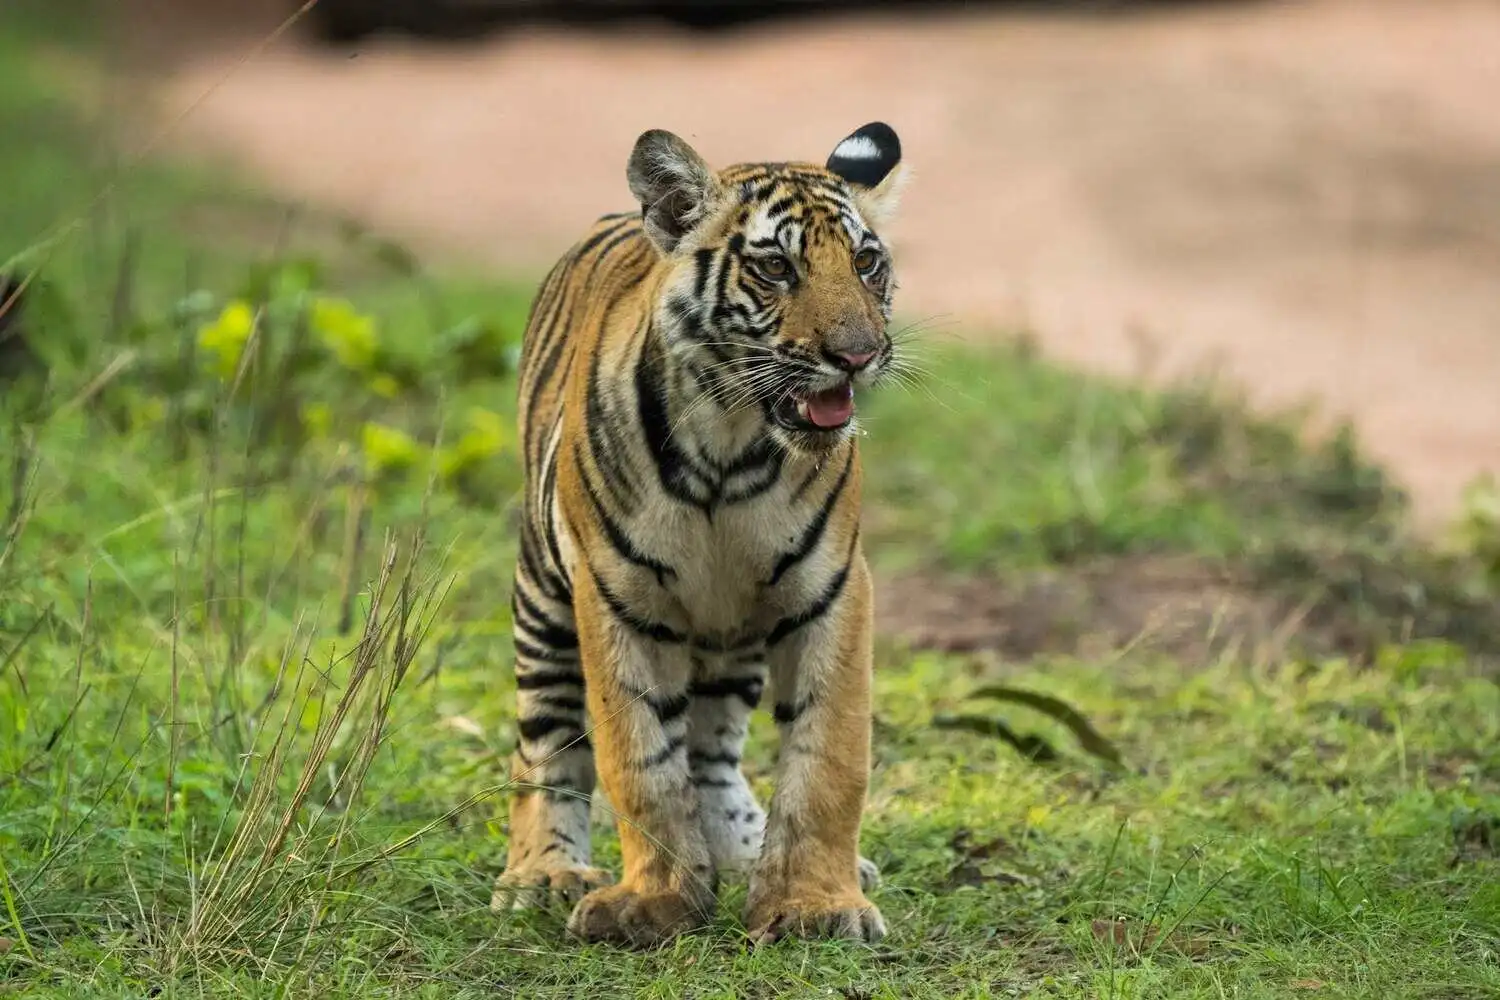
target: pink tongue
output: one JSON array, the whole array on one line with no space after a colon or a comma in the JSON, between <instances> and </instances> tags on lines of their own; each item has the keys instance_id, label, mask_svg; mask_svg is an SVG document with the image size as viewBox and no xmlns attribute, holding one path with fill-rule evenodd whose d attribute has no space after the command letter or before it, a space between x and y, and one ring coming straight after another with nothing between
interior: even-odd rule
<instances>
[{"instance_id":1,"label":"pink tongue","mask_svg":"<svg viewBox=\"0 0 1500 1000\"><path fill-rule=\"evenodd\" d=\"M812 395L807 398L807 413L811 422L821 428L836 428L847 422L854 412L853 389L851 383Z\"/></svg>"}]
</instances>

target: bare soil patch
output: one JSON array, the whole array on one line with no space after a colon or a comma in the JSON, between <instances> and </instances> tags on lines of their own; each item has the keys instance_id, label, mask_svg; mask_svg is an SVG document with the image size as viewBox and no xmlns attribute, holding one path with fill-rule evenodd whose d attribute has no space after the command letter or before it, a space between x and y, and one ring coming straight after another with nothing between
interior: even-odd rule
<instances>
[{"instance_id":1,"label":"bare soil patch","mask_svg":"<svg viewBox=\"0 0 1500 1000\"><path fill-rule=\"evenodd\" d=\"M1227 651L1249 658L1279 658L1295 640L1299 648L1331 653L1339 646L1336 636L1298 631L1298 618L1287 602L1256 588L1232 572L1186 557L1133 557L1004 581L924 570L879 581L876 616L884 632L913 647L954 652L994 651L1016 662L1049 655L1105 656L1127 648L1136 652L1169 654L1184 664L1205 664Z\"/></svg>"}]
</instances>

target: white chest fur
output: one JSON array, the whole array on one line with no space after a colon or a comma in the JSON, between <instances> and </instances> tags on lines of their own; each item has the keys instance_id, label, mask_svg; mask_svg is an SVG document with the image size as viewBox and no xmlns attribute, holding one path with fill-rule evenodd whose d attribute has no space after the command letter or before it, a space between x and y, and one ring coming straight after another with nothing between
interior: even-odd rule
<instances>
[{"instance_id":1,"label":"white chest fur","mask_svg":"<svg viewBox=\"0 0 1500 1000\"><path fill-rule=\"evenodd\" d=\"M825 506L847 460L841 452L816 471L809 459L786 462L773 486L748 500L706 508L687 504L661 491L621 518L618 524L641 555L667 568L663 573L632 565L608 576L610 585L617 595L662 623L710 647L730 648L770 631L778 621L807 607L826 587L848 556L848 538L828 528ZM585 558L593 565L609 554L579 551L571 537L565 546L579 571ZM561 536L567 536L565 525L557 524Z\"/></svg>"}]
</instances>

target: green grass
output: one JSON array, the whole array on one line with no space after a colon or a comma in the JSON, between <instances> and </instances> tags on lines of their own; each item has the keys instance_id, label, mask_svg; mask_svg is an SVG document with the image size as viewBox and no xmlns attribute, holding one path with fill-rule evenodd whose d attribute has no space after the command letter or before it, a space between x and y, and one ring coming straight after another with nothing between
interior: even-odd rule
<instances>
[{"instance_id":1,"label":"green grass","mask_svg":"<svg viewBox=\"0 0 1500 1000\"><path fill-rule=\"evenodd\" d=\"M332 220L286 210L221 178L155 163L130 172L109 202L47 256L24 321L47 370L6 384L0 470L18 469L16 515L0 526L0 992L38 997L483 996L1484 997L1500 994L1500 698L1493 679L1494 595L1468 560L1438 557L1405 535L1401 500L1345 439L1303 448L1290 424L1258 421L1212 393L1150 393L1061 372L1015 344L984 354L923 348L924 387L886 392L867 407L870 545L883 586L900 588L911 570L1005 589L1169 556L1221 568L1288 627L1326 636L1317 655L1173 654L1140 646L1085 656L1088 621L1074 650L1017 662L879 644L874 771L864 847L887 877L876 897L893 930L878 948L792 942L749 952L736 916L744 890L730 887L715 927L645 955L569 942L559 912L498 919L486 907L505 849L504 759L514 742L507 611L516 470L508 432L514 387L506 372L528 299L525 285L427 274L398 249ZM0 134L27 136L1 160L0 256L9 259L98 189L91 139L37 44L44 24L0 30ZM1121 750L1119 769L1090 757L1050 716L967 697L995 680L1063 698ZM258 339L224 380L197 339L234 298L266 308ZM1052 759L1023 758L1007 742L939 724L955 714L1002 720ZM768 719L757 718L747 765L764 784L775 752ZM359 319L315 312L320 295L347 297L374 324L375 344L362 341ZM617 864L615 837L601 826L595 849Z\"/></svg>"}]
</instances>

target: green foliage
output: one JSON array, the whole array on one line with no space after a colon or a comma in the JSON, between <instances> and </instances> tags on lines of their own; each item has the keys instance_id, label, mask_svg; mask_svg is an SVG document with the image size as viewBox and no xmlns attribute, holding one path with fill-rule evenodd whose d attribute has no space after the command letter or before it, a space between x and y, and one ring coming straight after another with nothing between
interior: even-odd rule
<instances>
[{"instance_id":1,"label":"green foliage","mask_svg":"<svg viewBox=\"0 0 1500 1000\"><path fill-rule=\"evenodd\" d=\"M715 926L655 953L630 954L568 942L559 912L500 918L487 912L488 886L503 861L506 756L515 743L505 595L514 539L502 492L474 497L443 469L466 456L503 482L515 482L506 338L485 365L444 357L445 338L402 337L412 314L368 308L301 261L255 268L225 296L199 290L133 322L137 362L120 369L109 344L53 368L54 393L26 438L31 471L0 571L0 898L5 904L0 980L39 996L118 996L157 986L168 996L529 994L567 996L598 988L644 995L1054 996L1275 996L1308 981L1349 997L1433 991L1478 996L1500 984L1493 816L1500 813L1500 694L1456 644L1391 646L1367 670L1333 660L1261 664L1054 660L1016 668L882 647L877 673L876 759L864 848L887 874L877 898L895 932L878 950L795 942L751 953L736 917L744 889L729 885ZM978 692L1019 702L1035 713L1014 754L1000 744L1008 725L968 733L944 727ZM1059 378L1032 359L932 358L934 384L980 369L1021 383ZM930 516L884 532L872 551L942 544L946 524ZM917 456L963 452L937 428L918 422L891 431ZM764 794L775 759L772 726L756 718L746 766ZM951 488L945 472L925 484L899 483L910 515L942 508ZM893 512L885 441L870 460L872 518ZM872 442L909 401L891 394L871 405ZM1072 739L1129 765L1106 769L1066 749ZM1038 427L1022 415L1009 433L1024 456ZM614 836L599 831L602 863L619 864ZM1147 544L1207 544L1191 529ZM519 311L489 321L503 331Z\"/></svg>"},{"instance_id":2,"label":"green foliage","mask_svg":"<svg viewBox=\"0 0 1500 1000\"><path fill-rule=\"evenodd\" d=\"M383 484L435 464L440 486L458 488L470 500L491 503L514 483L514 463L499 461L512 442L505 416L482 407L469 407L455 443L439 444L440 421L452 416L442 404L442 393L491 385L509 375L519 331L470 316L462 325L467 352L447 352L452 334L429 340L422 350L400 350L381 334L376 318L322 289L319 268L308 260L256 267L242 290L222 301L207 289L193 292L174 305L170 324L137 323L133 329L137 348L130 368L95 397L94 406L118 433L143 433L170 420L177 442L210 429L244 438L258 457L277 456L283 469L304 453L315 457L348 456L347 474L369 485ZM493 355L479 364L475 354L486 346Z\"/></svg>"},{"instance_id":3,"label":"green foliage","mask_svg":"<svg viewBox=\"0 0 1500 1000\"><path fill-rule=\"evenodd\" d=\"M1500 588L1500 485L1492 473L1475 479L1465 490L1463 512L1456 527L1457 542L1460 550L1476 560L1490 588Z\"/></svg>"},{"instance_id":4,"label":"green foliage","mask_svg":"<svg viewBox=\"0 0 1500 1000\"><path fill-rule=\"evenodd\" d=\"M1319 531L1386 542L1397 532L1405 513L1405 499L1380 470L1362 460L1346 430L1319 447L1308 448L1295 421L1253 418L1236 401L1195 382L1158 393L1078 376L1038 359L1022 345L998 348L991 364L941 364L924 381L925 390L876 400L870 412L870 451L882 463L892 534L912 534L918 520L937 514L942 522L924 533L940 539L945 560L958 567L1020 568L1184 547L1221 558L1243 557L1268 542ZM905 501L929 497L934 481L944 483L936 511ZM918 433L924 447L912 447Z\"/></svg>"}]
</instances>

